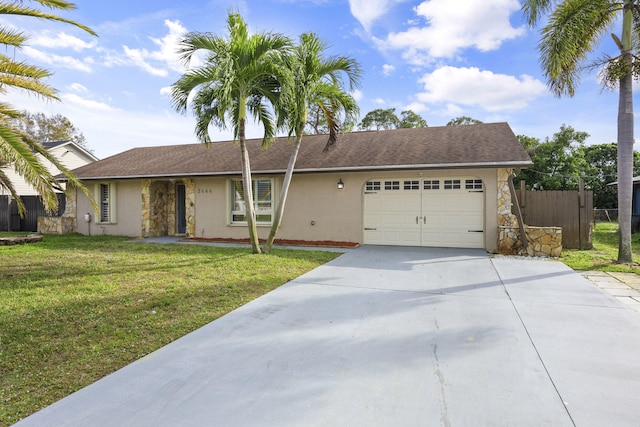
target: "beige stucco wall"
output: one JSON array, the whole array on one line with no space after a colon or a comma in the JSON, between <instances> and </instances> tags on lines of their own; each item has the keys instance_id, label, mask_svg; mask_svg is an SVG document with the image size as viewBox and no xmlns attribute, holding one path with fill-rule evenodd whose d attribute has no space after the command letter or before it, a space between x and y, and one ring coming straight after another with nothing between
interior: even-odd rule
<instances>
[{"instance_id":1,"label":"beige stucco wall","mask_svg":"<svg viewBox=\"0 0 640 427\"><path fill-rule=\"evenodd\" d=\"M277 236L278 239L316 241L324 240L363 243L363 190L366 181L372 179L399 178L427 178L465 177L482 179L485 186L485 249L495 253L498 235L497 188L497 169L474 169L470 170L436 170L401 172L364 172L305 174L294 174L282 224ZM229 212L230 208L229 177L194 178L194 206L189 209L194 214L195 222L193 237L210 238L244 239L248 237L246 226L230 224ZM91 234L104 234L141 236L142 212L142 180L123 180L117 182L117 224L91 224ZM78 196L78 232L88 234L87 224L81 218L92 209L83 194ZM260 238L267 238L270 226L257 226ZM282 176L278 177L274 194L274 201L278 200ZM337 188L337 182L341 179L345 185L341 190ZM253 175L254 180L267 176Z\"/></svg>"},{"instance_id":2,"label":"beige stucco wall","mask_svg":"<svg viewBox=\"0 0 640 427\"><path fill-rule=\"evenodd\" d=\"M141 194L142 180L118 180L116 183L116 207L117 211L115 222L108 224L95 223L97 215L94 211L89 201L85 195L78 191L77 210L77 231L82 234L100 235L98 234L128 236L139 237L141 233L142 212ZM85 181L84 183L93 194L96 182ZM84 219L85 213L91 213L91 222L87 223ZM104 183L115 182L113 181L98 181Z\"/></svg>"}]
</instances>

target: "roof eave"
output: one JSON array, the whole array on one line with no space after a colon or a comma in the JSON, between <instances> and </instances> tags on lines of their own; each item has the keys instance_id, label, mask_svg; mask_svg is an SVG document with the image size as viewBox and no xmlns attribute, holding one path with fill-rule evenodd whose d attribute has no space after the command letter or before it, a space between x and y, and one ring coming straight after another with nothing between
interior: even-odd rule
<instances>
[{"instance_id":1,"label":"roof eave","mask_svg":"<svg viewBox=\"0 0 640 427\"><path fill-rule=\"evenodd\" d=\"M507 162L484 162L462 163L423 164L401 165L358 166L323 168L305 168L295 169L294 172L299 173L320 173L343 172L380 171L403 170L450 169L493 168L524 168L534 165L531 161L511 161ZM241 170L235 171L208 172L188 173L162 174L126 175L109 175L85 177L77 177L81 180L103 180L126 179L172 178L189 177L224 176L241 175ZM271 170L252 170L252 174L278 174L285 173L286 169L275 169ZM66 177L60 177L59 181L67 181Z\"/></svg>"}]
</instances>

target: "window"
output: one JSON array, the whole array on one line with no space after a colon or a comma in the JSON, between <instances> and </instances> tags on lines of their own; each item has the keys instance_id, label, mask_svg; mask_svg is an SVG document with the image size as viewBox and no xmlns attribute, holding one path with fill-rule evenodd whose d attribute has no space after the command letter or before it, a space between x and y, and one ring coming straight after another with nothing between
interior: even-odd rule
<instances>
[{"instance_id":1,"label":"window","mask_svg":"<svg viewBox=\"0 0 640 427\"><path fill-rule=\"evenodd\" d=\"M404 181L404 190L419 190L419 181L415 180L416 181Z\"/></svg>"},{"instance_id":2,"label":"window","mask_svg":"<svg viewBox=\"0 0 640 427\"><path fill-rule=\"evenodd\" d=\"M461 187L461 181L458 179L454 180L444 180L444 188L445 190L452 189L460 189Z\"/></svg>"},{"instance_id":3,"label":"window","mask_svg":"<svg viewBox=\"0 0 640 427\"><path fill-rule=\"evenodd\" d=\"M424 190L438 190L440 187L440 181L438 180L425 180L424 183Z\"/></svg>"},{"instance_id":4,"label":"window","mask_svg":"<svg viewBox=\"0 0 640 427\"><path fill-rule=\"evenodd\" d=\"M252 181L254 207L256 212L256 224L271 224L272 218L273 196L273 180L269 179L258 179ZM238 224L246 224L246 218L244 190L241 180L231 180L231 223Z\"/></svg>"},{"instance_id":5,"label":"window","mask_svg":"<svg viewBox=\"0 0 640 427\"><path fill-rule=\"evenodd\" d=\"M379 181L368 181L366 184L366 191L379 191L381 188L381 182Z\"/></svg>"},{"instance_id":6,"label":"window","mask_svg":"<svg viewBox=\"0 0 640 427\"><path fill-rule=\"evenodd\" d=\"M96 185L95 196L99 209L98 216L95 221L98 223L116 223L115 206L115 183L100 183Z\"/></svg>"},{"instance_id":7,"label":"window","mask_svg":"<svg viewBox=\"0 0 640 427\"><path fill-rule=\"evenodd\" d=\"M469 179L465 180L465 189L482 189L482 180L478 179Z\"/></svg>"},{"instance_id":8,"label":"window","mask_svg":"<svg viewBox=\"0 0 640 427\"><path fill-rule=\"evenodd\" d=\"M400 182L398 181L385 181L385 190L399 190L400 188Z\"/></svg>"}]
</instances>

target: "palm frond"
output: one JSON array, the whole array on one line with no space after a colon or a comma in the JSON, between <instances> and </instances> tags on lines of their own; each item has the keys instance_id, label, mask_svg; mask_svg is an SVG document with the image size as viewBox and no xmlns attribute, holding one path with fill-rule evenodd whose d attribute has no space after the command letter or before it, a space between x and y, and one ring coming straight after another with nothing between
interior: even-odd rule
<instances>
[{"instance_id":1,"label":"palm frond","mask_svg":"<svg viewBox=\"0 0 640 427\"><path fill-rule=\"evenodd\" d=\"M92 35L97 36L97 35L93 30L86 26L77 22L53 14L45 13L37 9L23 6L22 4L10 3L0 3L0 15L16 15L30 17L47 20L70 24L87 32ZM45 0L36 0L41 4L57 9L65 9L67 10L75 8L74 4L62 1Z\"/></svg>"},{"instance_id":2,"label":"palm frond","mask_svg":"<svg viewBox=\"0 0 640 427\"><path fill-rule=\"evenodd\" d=\"M551 15L548 24L542 29L542 38L538 46L542 66L547 82L553 93L559 96L563 94L574 95L576 86L579 81L579 72L589 54L594 50L597 43L616 16L616 10L612 8L609 0L569 0L558 5Z\"/></svg>"}]
</instances>

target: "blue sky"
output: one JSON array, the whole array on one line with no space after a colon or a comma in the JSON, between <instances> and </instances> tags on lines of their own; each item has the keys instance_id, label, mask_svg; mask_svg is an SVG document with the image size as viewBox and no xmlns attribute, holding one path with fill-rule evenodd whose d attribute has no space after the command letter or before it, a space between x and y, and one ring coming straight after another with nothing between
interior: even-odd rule
<instances>
[{"instance_id":1,"label":"blue sky","mask_svg":"<svg viewBox=\"0 0 640 427\"><path fill-rule=\"evenodd\" d=\"M48 83L58 89L62 103L46 101L18 92L8 93L8 101L20 109L65 115L82 131L97 156L103 158L134 147L189 143L195 142L193 116L179 114L172 110L168 89L184 71L175 54L176 43L187 31L204 31L224 35L227 12L232 8L240 12L252 31L279 32L296 39L303 32L315 32L330 44L329 53L351 56L360 62L364 71L363 84L355 94L362 116L376 108L396 108L396 113L410 109L421 115L431 126L441 126L457 116L468 116L487 122L507 121L516 133L544 139L553 135L563 123L590 134L589 144L615 142L616 136L617 92L602 91L595 72L583 74L575 97L556 98L549 91L540 70L537 49L539 30L528 28L523 21L518 0L437 0L419 1L397 0L249 0L242 1L200 0L110 1L76 0L77 10L62 15L90 26L100 37L93 37L72 26L4 16L0 20L2 24L23 30L32 35L26 48L15 52L16 58L45 67L55 73ZM212 140L231 140L231 132L211 129ZM608 34L602 41L602 47L615 56L615 46ZM261 137L262 131L257 124L247 130L250 137Z\"/></svg>"}]
</instances>

